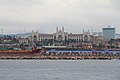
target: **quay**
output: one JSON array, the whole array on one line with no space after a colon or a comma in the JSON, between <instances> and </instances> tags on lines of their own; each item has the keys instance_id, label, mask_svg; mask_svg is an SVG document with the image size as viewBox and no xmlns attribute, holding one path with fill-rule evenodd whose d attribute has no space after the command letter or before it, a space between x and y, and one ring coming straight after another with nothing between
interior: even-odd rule
<instances>
[{"instance_id":1,"label":"quay","mask_svg":"<svg viewBox=\"0 0 120 80\"><path fill-rule=\"evenodd\" d=\"M120 59L120 51L118 50L116 50L112 51L114 50L108 51L91 51L87 50L89 51L74 50L50 50L46 51L46 53L41 53L43 52L37 53L0 53L0 59L44 59L57 60L61 59L72 60L76 60L91 59L110 59L108 60L116 59Z\"/></svg>"}]
</instances>

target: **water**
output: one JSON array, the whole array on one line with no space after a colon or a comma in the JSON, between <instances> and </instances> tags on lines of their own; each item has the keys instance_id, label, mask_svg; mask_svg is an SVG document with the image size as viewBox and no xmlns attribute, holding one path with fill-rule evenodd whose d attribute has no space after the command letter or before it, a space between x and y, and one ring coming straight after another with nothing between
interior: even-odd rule
<instances>
[{"instance_id":1,"label":"water","mask_svg":"<svg viewBox=\"0 0 120 80\"><path fill-rule=\"evenodd\" d=\"M0 80L120 80L120 60L0 60Z\"/></svg>"}]
</instances>

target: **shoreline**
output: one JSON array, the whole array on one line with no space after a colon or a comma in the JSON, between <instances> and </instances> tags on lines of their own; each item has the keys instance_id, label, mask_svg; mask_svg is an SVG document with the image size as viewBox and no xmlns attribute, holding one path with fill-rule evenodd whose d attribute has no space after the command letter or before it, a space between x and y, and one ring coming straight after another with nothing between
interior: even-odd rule
<instances>
[{"instance_id":1,"label":"shoreline","mask_svg":"<svg viewBox=\"0 0 120 80\"><path fill-rule=\"evenodd\" d=\"M54 57L48 56L50 57L43 56L45 57L41 56L43 57L8 57L0 58L0 60L112 60L116 59L120 60L120 57Z\"/></svg>"}]
</instances>

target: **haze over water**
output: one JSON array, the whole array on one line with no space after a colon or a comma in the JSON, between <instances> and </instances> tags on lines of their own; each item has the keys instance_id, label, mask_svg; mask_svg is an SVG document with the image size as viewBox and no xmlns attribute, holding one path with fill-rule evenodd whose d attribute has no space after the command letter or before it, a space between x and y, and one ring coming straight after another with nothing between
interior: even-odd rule
<instances>
[{"instance_id":1,"label":"haze over water","mask_svg":"<svg viewBox=\"0 0 120 80\"><path fill-rule=\"evenodd\" d=\"M0 80L120 80L120 60L0 60Z\"/></svg>"}]
</instances>

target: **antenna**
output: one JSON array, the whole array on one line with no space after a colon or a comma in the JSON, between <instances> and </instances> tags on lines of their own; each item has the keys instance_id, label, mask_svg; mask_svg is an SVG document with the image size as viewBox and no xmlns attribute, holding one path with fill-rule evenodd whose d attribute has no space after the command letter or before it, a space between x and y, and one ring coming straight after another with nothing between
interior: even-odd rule
<instances>
[{"instance_id":1,"label":"antenna","mask_svg":"<svg viewBox=\"0 0 120 80\"><path fill-rule=\"evenodd\" d=\"M83 28L83 32L84 34L84 30Z\"/></svg>"},{"instance_id":2,"label":"antenna","mask_svg":"<svg viewBox=\"0 0 120 80\"><path fill-rule=\"evenodd\" d=\"M24 25L24 33L26 33L26 30Z\"/></svg>"},{"instance_id":3,"label":"antenna","mask_svg":"<svg viewBox=\"0 0 120 80\"><path fill-rule=\"evenodd\" d=\"M62 27L62 31L64 31L64 27Z\"/></svg>"},{"instance_id":4,"label":"antenna","mask_svg":"<svg viewBox=\"0 0 120 80\"><path fill-rule=\"evenodd\" d=\"M20 26L19 28L19 35L20 33Z\"/></svg>"},{"instance_id":5,"label":"antenna","mask_svg":"<svg viewBox=\"0 0 120 80\"><path fill-rule=\"evenodd\" d=\"M89 33L89 28L88 31Z\"/></svg>"},{"instance_id":6,"label":"antenna","mask_svg":"<svg viewBox=\"0 0 120 80\"><path fill-rule=\"evenodd\" d=\"M3 26L1 29L1 33L3 34Z\"/></svg>"},{"instance_id":7,"label":"antenna","mask_svg":"<svg viewBox=\"0 0 120 80\"><path fill-rule=\"evenodd\" d=\"M93 33L93 24L91 29L92 35Z\"/></svg>"},{"instance_id":8,"label":"antenna","mask_svg":"<svg viewBox=\"0 0 120 80\"><path fill-rule=\"evenodd\" d=\"M117 30L115 25L114 29L115 27L115 32L116 34L116 30Z\"/></svg>"}]
</instances>

